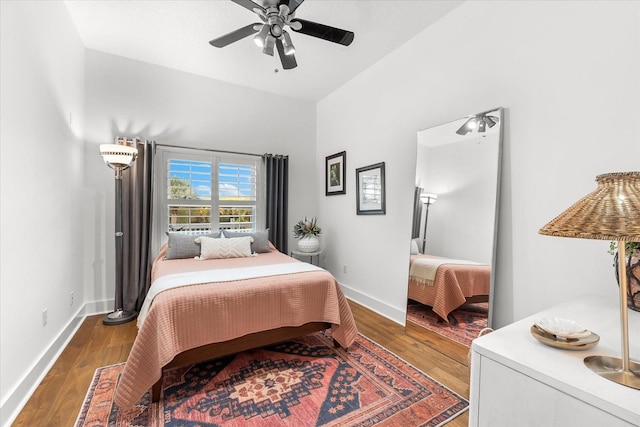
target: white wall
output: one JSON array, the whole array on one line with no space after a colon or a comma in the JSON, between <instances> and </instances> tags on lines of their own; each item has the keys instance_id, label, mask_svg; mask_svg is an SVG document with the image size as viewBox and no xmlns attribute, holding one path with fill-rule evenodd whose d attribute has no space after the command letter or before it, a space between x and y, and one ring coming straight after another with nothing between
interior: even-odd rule
<instances>
[{"instance_id":1,"label":"white wall","mask_svg":"<svg viewBox=\"0 0 640 427\"><path fill-rule=\"evenodd\" d=\"M1 304L1 426L11 421L57 356L85 314L112 310L114 289L114 174L102 161L98 153L98 144L111 142L116 135L155 140L159 143L244 152L286 154L290 156L290 221L315 213L316 199L310 190L316 187L314 168L315 142L315 104L244 88L111 55L84 49L63 2L15 2L2 0L2 84L1 171L2 175ZM48 309L48 325L42 327L42 311ZM74 292L74 304L70 305L70 292Z\"/></svg>"},{"instance_id":2,"label":"white wall","mask_svg":"<svg viewBox=\"0 0 640 427\"><path fill-rule=\"evenodd\" d=\"M418 145L416 157L416 177L422 177L420 181L428 193L434 193L438 195L436 202L430 205L427 226L426 253L439 256L491 264L494 250L494 229L496 210L496 195L499 153L499 134L494 132L485 138L471 134L470 138L457 141L453 143L429 147ZM423 210L421 230L423 230L426 214L426 205Z\"/></svg>"},{"instance_id":3,"label":"white wall","mask_svg":"<svg viewBox=\"0 0 640 427\"><path fill-rule=\"evenodd\" d=\"M530 2L474 1L465 3L318 104L317 172L323 178L323 157L345 149L347 153L347 195L326 197L318 179L319 216L327 233L325 264L341 281L347 294L401 323L404 317L417 131L497 106L506 106L502 186L496 283L495 324L500 326L585 292L616 293L611 259L606 250L609 242L555 238L538 235L537 230L575 201L595 188L595 176L601 173L640 169L640 2ZM354 168L385 160L387 168L387 214L383 216L355 216Z\"/></svg>"},{"instance_id":4,"label":"white wall","mask_svg":"<svg viewBox=\"0 0 640 427\"><path fill-rule=\"evenodd\" d=\"M82 272L82 230L77 226L80 222L84 169L84 151L82 135L84 87L84 49L65 6L60 2L24 2L2 1L0 5L1 25L1 48L0 167L1 200L0 337L0 391L2 406L0 423L4 424L33 384L37 384L39 375L46 371L46 366L41 366L42 357L56 347L53 343L66 340L63 333L77 316L83 297ZM46 308L49 322L43 327L42 312ZM70 292L74 292L75 301L72 306Z\"/></svg>"},{"instance_id":5,"label":"white wall","mask_svg":"<svg viewBox=\"0 0 640 427\"><path fill-rule=\"evenodd\" d=\"M282 97L92 50L86 52L86 171L84 179L91 191L84 210L85 246L86 258L84 272L87 301L103 301L114 298L114 184L113 171L104 164L99 155L99 144L111 141L116 135L152 139L161 144L255 153L288 154L290 161L290 226L297 218L315 214L316 199L309 189L317 188L315 174L306 172L314 169L315 137L315 103ZM289 245L295 244L292 237Z\"/></svg>"}]
</instances>

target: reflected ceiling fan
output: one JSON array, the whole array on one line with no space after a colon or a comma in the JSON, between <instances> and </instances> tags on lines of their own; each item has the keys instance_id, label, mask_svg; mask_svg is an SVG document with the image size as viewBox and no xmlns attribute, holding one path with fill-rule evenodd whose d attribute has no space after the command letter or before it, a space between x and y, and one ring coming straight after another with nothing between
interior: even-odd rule
<instances>
[{"instance_id":1,"label":"reflected ceiling fan","mask_svg":"<svg viewBox=\"0 0 640 427\"><path fill-rule=\"evenodd\" d=\"M499 122L499 117L488 115L497 110L492 110L481 113L475 114L476 115L467 116L468 118L465 123L455 132L460 135L465 135L471 131L476 130L480 133L485 132L487 127L491 128Z\"/></svg>"},{"instance_id":2,"label":"reflected ceiling fan","mask_svg":"<svg viewBox=\"0 0 640 427\"><path fill-rule=\"evenodd\" d=\"M249 0L231 0L235 3L257 14L263 23L253 23L212 40L209 42L212 46L221 48L251 35L255 33L254 41L258 46L263 48L263 53L272 56L276 47L284 70L296 68L297 64L294 54L295 49L290 36L285 27L289 27L296 32L346 46L350 45L355 37L353 32L301 19L295 18L295 11L304 0L264 0L264 6Z\"/></svg>"}]
</instances>

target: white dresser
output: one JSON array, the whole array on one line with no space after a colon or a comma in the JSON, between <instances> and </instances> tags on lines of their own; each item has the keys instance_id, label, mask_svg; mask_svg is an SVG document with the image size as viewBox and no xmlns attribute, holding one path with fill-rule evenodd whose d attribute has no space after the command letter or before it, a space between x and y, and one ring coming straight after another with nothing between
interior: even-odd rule
<instances>
[{"instance_id":1,"label":"white dresser","mask_svg":"<svg viewBox=\"0 0 640 427\"><path fill-rule=\"evenodd\" d=\"M529 317L474 340L472 348L469 425L488 427L552 427L589 427L640 426L640 391L607 380L590 371L582 362L585 357L591 355L607 355L621 358L621 339L619 305L616 292L611 298L595 295L586 295L568 303L559 305ZM530 329L537 319L550 316L573 319L601 337L599 343L591 349L582 351L564 350L548 346L536 340L531 334ZM640 313L630 310L629 315L630 358L636 362L640 361Z\"/></svg>"}]
</instances>

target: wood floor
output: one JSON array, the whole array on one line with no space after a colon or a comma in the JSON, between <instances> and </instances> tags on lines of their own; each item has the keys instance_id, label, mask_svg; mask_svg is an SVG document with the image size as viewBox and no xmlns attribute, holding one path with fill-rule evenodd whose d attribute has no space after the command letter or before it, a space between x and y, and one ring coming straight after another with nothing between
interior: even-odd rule
<instances>
[{"instance_id":1,"label":"wood floor","mask_svg":"<svg viewBox=\"0 0 640 427\"><path fill-rule=\"evenodd\" d=\"M137 333L136 322L115 326L103 326L102 315L88 317L81 326L53 367L44 379L15 421L13 426L43 426L60 427L73 426L82 404L95 370L99 367L125 362ZM355 303L350 302L359 332L382 345L430 376L466 398L469 392L469 370L466 364L466 355L468 348L419 328L408 328L409 335L402 326ZM453 427L468 425L468 412L464 412L446 426Z\"/></svg>"}]
</instances>

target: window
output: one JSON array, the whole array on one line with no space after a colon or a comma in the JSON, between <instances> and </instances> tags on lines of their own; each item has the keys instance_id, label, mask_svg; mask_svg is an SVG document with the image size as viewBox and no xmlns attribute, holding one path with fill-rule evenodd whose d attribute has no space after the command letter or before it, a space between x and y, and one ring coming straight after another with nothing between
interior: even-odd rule
<instances>
[{"instance_id":1,"label":"window","mask_svg":"<svg viewBox=\"0 0 640 427\"><path fill-rule=\"evenodd\" d=\"M241 231L254 231L264 228L263 198L264 186L261 170L261 159L255 156L232 155L196 150L169 149L159 148L156 191L157 202L156 219L157 229L163 236L166 231L190 233L196 234L211 230L226 229Z\"/></svg>"}]
</instances>

